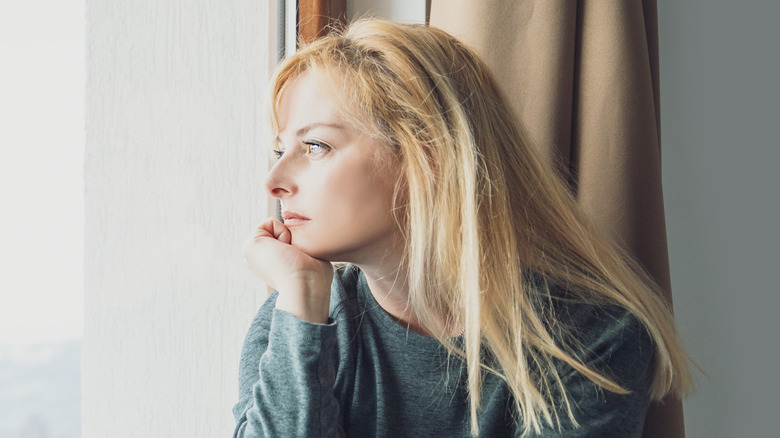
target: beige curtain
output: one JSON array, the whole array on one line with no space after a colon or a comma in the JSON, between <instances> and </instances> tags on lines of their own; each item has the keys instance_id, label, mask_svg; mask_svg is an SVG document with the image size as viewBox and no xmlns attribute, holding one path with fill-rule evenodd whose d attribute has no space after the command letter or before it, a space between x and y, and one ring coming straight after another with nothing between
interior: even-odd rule
<instances>
[{"instance_id":1,"label":"beige curtain","mask_svg":"<svg viewBox=\"0 0 780 438\"><path fill-rule=\"evenodd\" d=\"M592 0L431 0L430 24L452 33L475 48L487 62L537 146L551 159L561 160L560 170L576 193L582 206L596 222L633 252L666 290L667 299L671 299L661 179L657 19L656 1ZM651 406L645 425L644 438L684 438L682 406L676 399Z\"/></svg>"}]
</instances>

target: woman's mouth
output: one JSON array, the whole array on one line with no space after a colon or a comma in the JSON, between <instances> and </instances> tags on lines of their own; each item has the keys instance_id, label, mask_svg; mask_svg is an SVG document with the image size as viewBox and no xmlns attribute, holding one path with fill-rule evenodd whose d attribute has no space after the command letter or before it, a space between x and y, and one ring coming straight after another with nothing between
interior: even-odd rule
<instances>
[{"instance_id":1,"label":"woman's mouth","mask_svg":"<svg viewBox=\"0 0 780 438\"><path fill-rule=\"evenodd\" d=\"M310 221L310 219L293 212L285 211L281 213L283 219L285 227L293 227L302 225Z\"/></svg>"}]
</instances>

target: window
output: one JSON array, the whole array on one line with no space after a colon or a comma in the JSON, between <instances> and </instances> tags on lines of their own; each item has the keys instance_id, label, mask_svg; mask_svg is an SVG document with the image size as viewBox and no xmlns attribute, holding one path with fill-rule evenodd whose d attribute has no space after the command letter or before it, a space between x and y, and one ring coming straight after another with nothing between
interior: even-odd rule
<instances>
[{"instance_id":1,"label":"window","mask_svg":"<svg viewBox=\"0 0 780 438\"><path fill-rule=\"evenodd\" d=\"M0 144L3 148L0 163L0 239L1 269L0 281L0 436L76 438L80 436L81 422L80 354L83 313L83 234L84 70L84 3L44 0L39 2L5 2L0 13L0 59L4 60L0 74Z\"/></svg>"}]
</instances>

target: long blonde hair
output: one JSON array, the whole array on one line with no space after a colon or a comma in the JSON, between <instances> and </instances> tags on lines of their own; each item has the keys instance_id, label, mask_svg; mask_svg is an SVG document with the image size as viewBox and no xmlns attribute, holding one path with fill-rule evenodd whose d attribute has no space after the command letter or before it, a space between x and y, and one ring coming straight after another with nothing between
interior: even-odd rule
<instances>
[{"instance_id":1,"label":"long blonde hair","mask_svg":"<svg viewBox=\"0 0 780 438\"><path fill-rule=\"evenodd\" d=\"M405 25L373 20L360 20L305 47L280 65L272 83L273 112L286 86L306 71L317 69L331 79L323 87L346 120L365 133L381 140L401 164L402 176L396 191L394 214L405 236L405 257L409 286L409 304L423 327L466 363L472 434L476 435L483 371L493 372L506 382L525 431L539 431L544 424L561 426L557 408L562 407L576 425L555 360L564 362L606 390L621 394L628 392L602 372L581 362L569 346L577 344L571 335L552 334L549 318L540 313L532 301L550 291L533 283L525 273L532 272L565 285L571 294L589 303L618 305L630 311L643 323L656 347L651 399L683 395L691 385L689 362L675 331L673 317L656 284L629 255L597 232L576 204L572 194L550 165L539 158L485 65L471 49L443 31L423 25ZM442 314L464 327L462 348L455 345L439 327ZM532 366L551 371L543 376L533 373ZM493 360L488 365L486 350Z\"/></svg>"}]
</instances>

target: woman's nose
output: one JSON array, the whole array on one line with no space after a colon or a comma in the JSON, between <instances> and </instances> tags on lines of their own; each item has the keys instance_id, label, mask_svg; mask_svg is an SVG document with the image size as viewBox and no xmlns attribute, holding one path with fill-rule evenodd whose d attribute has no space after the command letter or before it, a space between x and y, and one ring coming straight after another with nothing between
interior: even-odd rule
<instances>
[{"instance_id":1,"label":"woman's nose","mask_svg":"<svg viewBox=\"0 0 780 438\"><path fill-rule=\"evenodd\" d=\"M265 177L264 184L266 190L270 196L280 199L287 195L294 193L295 187L291 180L289 171L285 171L284 157L281 160L276 162L271 168Z\"/></svg>"}]
</instances>

